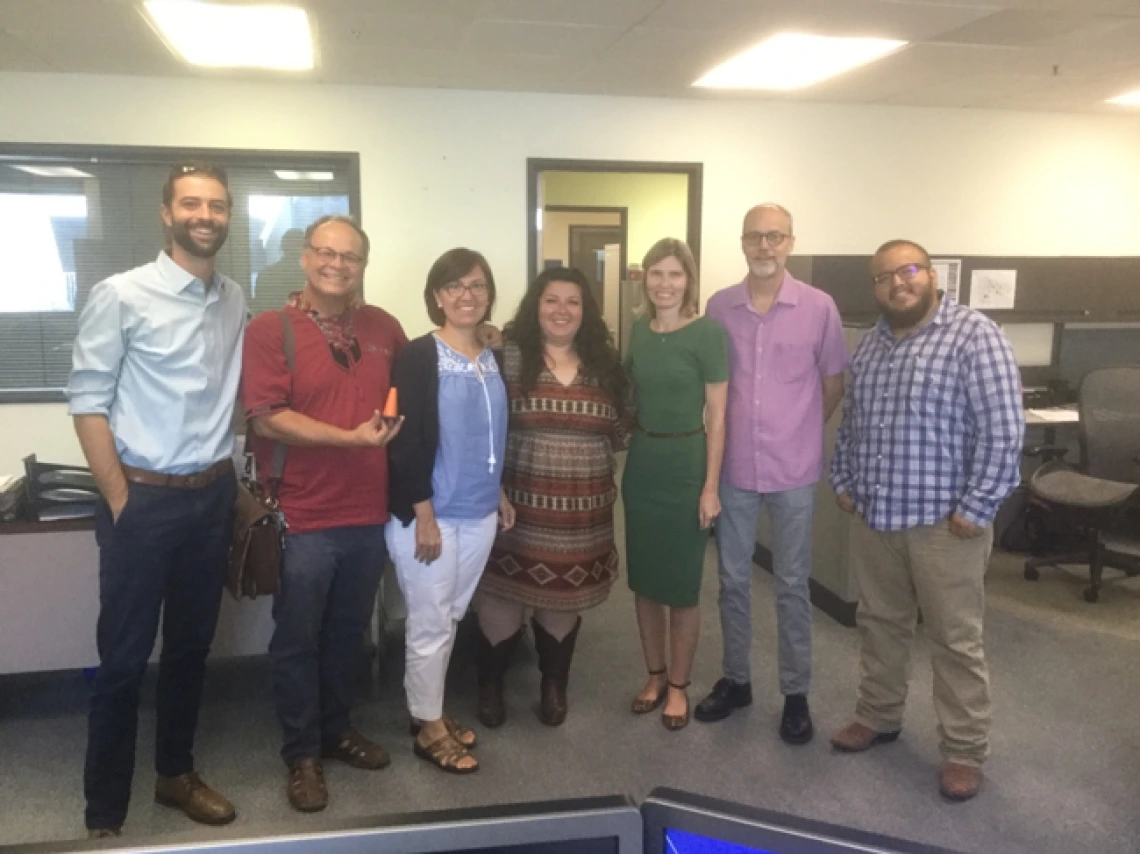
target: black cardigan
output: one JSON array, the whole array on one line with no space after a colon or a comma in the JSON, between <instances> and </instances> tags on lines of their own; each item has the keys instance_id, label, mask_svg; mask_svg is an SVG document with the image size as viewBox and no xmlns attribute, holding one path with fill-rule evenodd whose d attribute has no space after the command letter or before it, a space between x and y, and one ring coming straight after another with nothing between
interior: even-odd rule
<instances>
[{"instance_id":1,"label":"black cardigan","mask_svg":"<svg viewBox=\"0 0 1140 854\"><path fill-rule=\"evenodd\" d=\"M414 520L414 504L433 498L432 479L439 442L439 414L438 401L439 381L438 358L434 333L430 333L410 341L395 360L392 376L393 386L398 390L399 410L404 419L400 432L388 445L389 479L389 512L407 526ZM495 351L494 355L502 370L501 351Z\"/></svg>"}]
</instances>

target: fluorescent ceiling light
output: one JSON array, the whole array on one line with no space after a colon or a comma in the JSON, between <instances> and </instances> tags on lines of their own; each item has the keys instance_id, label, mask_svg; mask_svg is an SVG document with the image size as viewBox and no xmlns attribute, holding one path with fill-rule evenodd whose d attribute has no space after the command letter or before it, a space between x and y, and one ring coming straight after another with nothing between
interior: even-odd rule
<instances>
[{"instance_id":1,"label":"fluorescent ceiling light","mask_svg":"<svg viewBox=\"0 0 1140 854\"><path fill-rule=\"evenodd\" d=\"M169 45L191 64L215 67L246 67L293 71L313 69L314 59L311 33L306 11L298 7L266 5L223 5L192 0L147 0L144 4L149 15Z\"/></svg>"},{"instance_id":2,"label":"fluorescent ceiling light","mask_svg":"<svg viewBox=\"0 0 1140 854\"><path fill-rule=\"evenodd\" d=\"M303 180L312 181L329 181L334 180L335 174L330 171L307 171L275 170L276 176L282 180L290 180L299 181Z\"/></svg>"},{"instance_id":3,"label":"fluorescent ceiling light","mask_svg":"<svg viewBox=\"0 0 1140 854\"><path fill-rule=\"evenodd\" d=\"M774 36L724 62L693 83L694 87L738 89L791 90L809 86L880 58L906 45L906 41L871 38L850 38L785 33Z\"/></svg>"},{"instance_id":4,"label":"fluorescent ceiling light","mask_svg":"<svg viewBox=\"0 0 1140 854\"><path fill-rule=\"evenodd\" d=\"M1129 106L1140 106L1140 89L1132 91L1107 100L1106 103Z\"/></svg>"},{"instance_id":5,"label":"fluorescent ceiling light","mask_svg":"<svg viewBox=\"0 0 1140 854\"><path fill-rule=\"evenodd\" d=\"M12 168L34 175L41 177L56 178L93 178L91 174L72 167L48 166L20 165L11 165Z\"/></svg>"}]
</instances>

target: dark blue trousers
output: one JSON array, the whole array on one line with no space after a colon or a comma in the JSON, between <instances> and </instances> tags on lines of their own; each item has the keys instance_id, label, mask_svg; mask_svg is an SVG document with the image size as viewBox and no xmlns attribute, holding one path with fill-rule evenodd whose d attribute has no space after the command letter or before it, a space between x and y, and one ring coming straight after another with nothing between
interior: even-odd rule
<instances>
[{"instance_id":1,"label":"dark blue trousers","mask_svg":"<svg viewBox=\"0 0 1140 854\"><path fill-rule=\"evenodd\" d=\"M319 757L323 743L335 742L350 727L350 712L365 633L369 627L387 554L383 525L335 528L286 536L282 583L274 603L275 631L270 645L275 703L284 735L281 756L288 764L305 757Z\"/></svg>"},{"instance_id":2,"label":"dark blue trousers","mask_svg":"<svg viewBox=\"0 0 1140 854\"><path fill-rule=\"evenodd\" d=\"M130 484L128 501L116 523L104 502L95 513L96 537L100 550L100 612L96 631L100 662L91 697L88 743L84 776L87 828L121 827L127 816L135 759L140 688L161 620L163 632L156 696L156 770L159 775L176 776L195 769L192 752L208 653L214 636L225 578L236 494L236 478L229 473L203 488L187 489Z\"/></svg>"}]
</instances>

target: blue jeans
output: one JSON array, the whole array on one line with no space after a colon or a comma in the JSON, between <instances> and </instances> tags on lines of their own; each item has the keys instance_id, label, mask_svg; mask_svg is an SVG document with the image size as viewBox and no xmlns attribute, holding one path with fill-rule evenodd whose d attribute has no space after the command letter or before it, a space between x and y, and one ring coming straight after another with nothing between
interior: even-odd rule
<instances>
[{"instance_id":1,"label":"blue jeans","mask_svg":"<svg viewBox=\"0 0 1140 854\"><path fill-rule=\"evenodd\" d=\"M100 611L96 628L100 664L92 690L84 781L87 828L120 827L126 819L134 768L140 688L162 617L163 641L158 674L156 705L156 771L162 776L175 776L194 770L192 751L209 649L214 636L226 572L236 494L236 479L231 473L198 490L129 484L129 499L116 522L104 501L96 507L95 532L100 551Z\"/></svg>"},{"instance_id":2,"label":"blue jeans","mask_svg":"<svg viewBox=\"0 0 1140 854\"><path fill-rule=\"evenodd\" d=\"M350 726L350 712L364 637L369 627L387 554L383 525L333 528L319 531L286 535L280 592L275 597L273 615L276 624L270 647L275 705L284 734L281 756L288 763L320 755L322 744L336 742Z\"/></svg>"},{"instance_id":3,"label":"blue jeans","mask_svg":"<svg viewBox=\"0 0 1140 854\"><path fill-rule=\"evenodd\" d=\"M719 491L722 512L716 523L720 589L718 601L724 642L723 663L724 676L738 683L750 683L751 613L751 585L757 525L761 507L767 505L772 533L773 571L776 582L776 599L780 690L784 695L808 693L811 678L812 612L809 588L812 543L811 536L815 489L814 485L779 492L763 493L740 490L722 481Z\"/></svg>"}]
</instances>

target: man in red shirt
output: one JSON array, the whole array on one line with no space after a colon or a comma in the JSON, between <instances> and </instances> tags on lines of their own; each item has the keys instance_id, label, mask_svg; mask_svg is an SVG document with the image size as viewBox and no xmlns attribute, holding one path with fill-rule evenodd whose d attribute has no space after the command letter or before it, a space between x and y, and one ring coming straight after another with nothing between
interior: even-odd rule
<instances>
[{"instance_id":1,"label":"man in red shirt","mask_svg":"<svg viewBox=\"0 0 1140 854\"><path fill-rule=\"evenodd\" d=\"M260 480L269 480L278 442L288 447L277 495L287 524L281 586L274 603L275 632L270 645L275 703L285 736L281 754L288 767L286 791L291 806L306 813L325 808L328 797L320 758L337 758L355 767L376 770L390 763L386 750L351 728L349 714L364 634L369 625L386 554L383 527L388 518L388 476L385 446L400 427L386 424L380 414L389 391L391 363L408 340L398 322L386 311L363 303L362 283L370 245L366 233L348 216L324 216L308 227L300 263L307 280L303 291L290 295L283 313L265 312L250 323L244 341L242 395ZM286 359L284 332L286 321L294 332L295 356L292 371Z\"/></svg>"}]
</instances>

